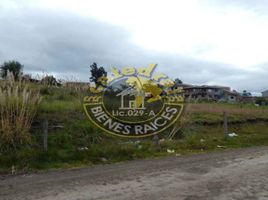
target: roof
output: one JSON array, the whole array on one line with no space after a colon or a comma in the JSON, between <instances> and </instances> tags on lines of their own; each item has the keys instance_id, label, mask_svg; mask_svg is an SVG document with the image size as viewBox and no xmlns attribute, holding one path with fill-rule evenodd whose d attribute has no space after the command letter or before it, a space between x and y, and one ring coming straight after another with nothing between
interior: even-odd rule
<instances>
[{"instance_id":1,"label":"roof","mask_svg":"<svg viewBox=\"0 0 268 200\"><path fill-rule=\"evenodd\" d=\"M133 96L139 95L140 96L144 96L145 94L145 92L143 91L138 91L134 88L130 87L126 89L117 94L116 96L124 96L128 95Z\"/></svg>"},{"instance_id":2,"label":"roof","mask_svg":"<svg viewBox=\"0 0 268 200\"><path fill-rule=\"evenodd\" d=\"M121 96L130 95L135 95L135 91L136 93L135 89L134 89L130 87L126 89L117 94L116 96L118 96L123 95Z\"/></svg>"},{"instance_id":3,"label":"roof","mask_svg":"<svg viewBox=\"0 0 268 200\"><path fill-rule=\"evenodd\" d=\"M223 89L224 92L231 95L240 96L240 94L239 93L235 91L231 91L229 90Z\"/></svg>"},{"instance_id":4,"label":"roof","mask_svg":"<svg viewBox=\"0 0 268 200\"><path fill-rule=\"evenodd\" d=\"M230 91L230 87L224 86L213 86L203 85L201 86L195 86L185 87L185 89L222 89Z\"/></svg>"},{"instance_id":5,"label":"roof","mask_svg":"<svg viewBox=\"0 0 268 200\"><path fill-rule=\"evenodd\" d=\"M182 83L180 84L174 84L173 88L174 87L183 87L181 88L189 87L193 87L193 85L189 84Z\"/></svg>"},{"instance_id":6,"label":"roof","mask_svg":"<svg viewBox=\"0 0 268 200\"><path fill-rule=\"evenodd\" d=\"M70 84L75 84L79 85L77 84L86 85L90 85L90 82L80 82L76 81L78 82L74 81L72 82L70 81L66 82L63 83L67 85Z\"/></svg>"}]
</instances>

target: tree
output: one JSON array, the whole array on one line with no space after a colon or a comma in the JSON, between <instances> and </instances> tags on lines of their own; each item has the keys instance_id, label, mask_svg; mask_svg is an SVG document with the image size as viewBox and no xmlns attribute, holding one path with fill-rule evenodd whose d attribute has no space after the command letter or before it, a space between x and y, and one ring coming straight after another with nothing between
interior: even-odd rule
<instances>
[{"instance_id":1,"label":"tree","mask_svg":"<svg viewBox=\"0 0 268 200\"><path fill-rule=\"evenodd\" d=\"M246 91L248 90L243 90L242 96L249 97L253 95L249 92Z\"/></svg>"},{"instance_id":2,"label":"tree","mask_svg":"<svg viewBox=\"0 0 268 200\"><path fill-rule=\"evenodd\" d=\"M1 76L2 78L6 78L8 74L8 72L11 72L13 75L15 80L18 80L19 78L22 74L23 66L22 64L18 62L13 60L13 61L4 62L2 66L1 64Z\"/></svg>"},{"instance_id":3,"label":"tree","mask_svg":"<svg viewBox=\"0 0 268 200\"><path fill-rule=\"evenodd\" d=\"M43 79L42 77L41 83L47 85L59 85L59 84L56 79L56 78L51 75L46 75Z\"/></svg>"},{"instance_id":4,"label":"tree","mask_svg":"<svg viewBox=\"0 0 268 200\"><path fill-rule=\"evenodd\" d=\"M101 86L105 87L104 83L105 83L106 78L107 80L107 73L103 67L98 67L96 63L95 62L91 65L90 66L90 70L91 74L90 81L94 82L96 86L97 89L100 85ZM104 78L105 80L101 80L101 78Z\"/></svg>"},{"instance_id":5,"label":"tree","mask_svg":"<svg viewBox=\"0 0 268 200\"><path fill-rule=\"evenodd\" d=\"M264 97L258 97L257 96L256 101L255 103L259 105L264 105L262 106L267 105L268 105L268 99Z\"/></svg>"},{"instance_id":6,"label":"tree","mask_svg":"<svg viewBox=\"0 0 268 200\"><path fill-rule=\"evenodd\" d=\"M177 77L174 81L174 85L170 88L174 89L180 87L183 82L178 78Z\"/></svg>"},{"instance_id":7,"label":"tree","mask_svg":"<svg viewBox=\"0 0 268 200\"><path fill-rule=\"evenodd\" d=\"M179 85L177 84L182 84L183 82L178 78L177 77L174 81L174 84Z\"/></svg>"}]
</instances>

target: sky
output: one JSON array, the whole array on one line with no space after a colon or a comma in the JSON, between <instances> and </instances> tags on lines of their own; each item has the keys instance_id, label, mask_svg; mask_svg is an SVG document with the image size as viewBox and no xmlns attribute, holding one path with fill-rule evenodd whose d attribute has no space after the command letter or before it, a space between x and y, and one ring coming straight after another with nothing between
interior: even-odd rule
<instances>
[{"instance_id":1,"label":"sky","mask_svg":"<svg viewBox=\"0 0 268 200\"><path fill-rule=\"evenodd\" d=\"M90 63L95 62L109 71L111 65L120 68L125 66L144 67L152 63L158 63L158 70L165 73L172 78L180 78L184 83L204 85L220 85L229 86L233 89L240 91L246 90L258 95L262 91L268 89L268 1L262 0L144 0L57 0L0 0L0 64L9 60L16 60L24 65L24 73L43 74L52 74L59 78L67 80L76 80L87 81L90 75L89 70Z\"/></svg>"}]
</instances>

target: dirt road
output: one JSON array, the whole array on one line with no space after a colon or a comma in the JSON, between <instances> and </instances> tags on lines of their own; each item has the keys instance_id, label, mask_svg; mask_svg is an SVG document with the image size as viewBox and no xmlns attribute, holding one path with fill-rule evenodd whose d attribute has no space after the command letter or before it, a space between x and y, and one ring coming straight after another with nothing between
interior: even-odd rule
<instances>
[{"instance_id":1,"label":"dirt road","mask_svg":"<svg viewBox=\"0 0 268 200\"><path fill-rule=\"evenodd\" d=\"M51 199L64 200L80 199L81 200L96 199L100 200L107 199L115 200L144 199L149 200L164 199L162 200L174 199L178 200L183 199L244 199L268 199L268 147L260 147L256 148L251 148L197 155L164 158L158 159L133 161L110 165L97 166L81 169L71 170L55 171L46 173L5 177L0 178L0 200L8 200L25 199L34 200L40 199L45 200Z\"/></svg>"}]
</instances>

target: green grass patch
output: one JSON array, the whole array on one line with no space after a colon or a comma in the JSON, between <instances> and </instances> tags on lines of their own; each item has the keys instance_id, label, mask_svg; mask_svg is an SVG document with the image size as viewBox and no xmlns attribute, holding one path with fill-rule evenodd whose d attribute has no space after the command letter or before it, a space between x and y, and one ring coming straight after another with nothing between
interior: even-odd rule
<instances>
[{"instance_id":1,"label":"green grass patch","mask_svg":"<svg viewBox=\"0 0 268 200\"><path fill-rule=\"evenodd\" d=\"M225 138L223 132L223 127L218 125L212 126L194 125L194 127L187 127L184 131L184 138L176 140L167 140L157 145L149 138L136 141L114 138L107 138L94 143L90 141L83 135L78 139L79 137L70 132L62 133L54 133L49 136L49 148L48 152L44 152L40 146L29 146L22 149L15 155L5 154L0 154L0 168L7 171L13 164L18 169L25 171L50 169L53 168L65 168L97 164L105 164L137 159L150 158L171 155L181 155L233 148L238 148L264 145L268 145L268 128L267 123L252 123L254 124L236 125L229 126L230 132L234 132L239 136L230 138ZM174 151L174 153L170 153L167 151Z\"/></svg>"},{"instance_id":2,"label":"green grass patch","mask_svg":"<svg viewBox=\"0 0 268 200\"><path fill-rule=\"evenodd\" d=\"M131 140L108 135L91 125L84 112L82 103L83 93L73 88L56 87L48 86L39 86L32 84L31 87L35 90L39 90L43 97L43 100L34 121L41 124L44 119L48 119L49 125L55 125L60 124L63 128L54 129L50 127L48 138L48 152L43 152L42 135L42 127L37 128L32 130L32 139L30 143L20 147L16 152L8 152L0 149L0 172L10 172L13 165L20 171L44 170L54 168L66 168L97 164L105 164L137 159L151 158L172 155L177 156L186 154L206 152L210 151L253 146L268 145L268 122L264 122L268 117L268 106L263 106L257 107L254 105L242 104L210 103L190 104L190 108L186 113L189 118L183 127L176 136L174 140L170 140L166 139L157 145L152 137L136 140ZM228 112L229 131L238 134L238 137L228 138L224 137L222 122L223 122L223 111ZM167 138L170 130L168 130L158 136L161 138ZM256 120L250 124L247 120Z\"/></svg>"}]
</instances>

